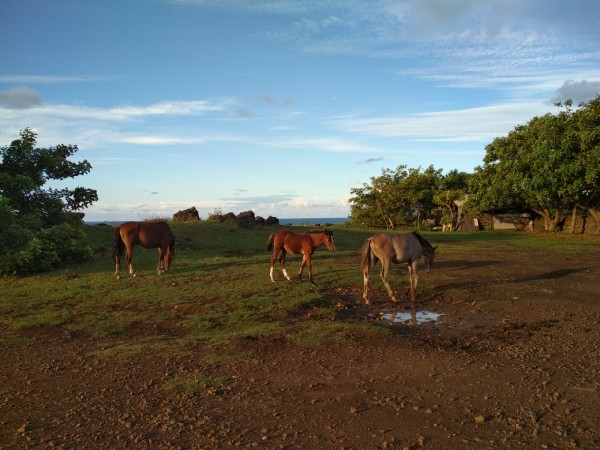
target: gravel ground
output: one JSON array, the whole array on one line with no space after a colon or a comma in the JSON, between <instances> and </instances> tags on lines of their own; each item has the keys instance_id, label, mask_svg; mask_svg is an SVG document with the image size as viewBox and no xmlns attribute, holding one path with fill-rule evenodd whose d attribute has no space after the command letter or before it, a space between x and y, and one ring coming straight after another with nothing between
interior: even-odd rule
<instances>
[{"instance_id":1,"label":"gravel ground","mask_svg":"<svg viewBox=\"0 0 600 450\"><path fill-rule=\"evenodd\" d=\"M586 252L568 256L541 253L540 259L508 252L439 260L430 274L423 274L419 283L435 285L434 293L418 297L415 312L439 312L437 320L412 325L385 319L410 309L387 302L380 282L374 279L374 304L368 307L360 304L360 287L334 293L339 299L338 322L377 323L394 331L390 334L356 333L345 339L333 339L328 345L312 348L300 347L283 338L247 339L236 344L247 358L211 365L205 357L209 350L198 343L183 354L137 354L127 358L107 358L98 352L112 344L58 327L40 327L26 330L24 344L0 345L0 448L130 449L263 448L389 448L408 449L569 448L600 449L600 255ZM153 334L152 330L136 329L128 338L133 340ZM407 283L395 276L391 283Z\"/></svg>"}]
</instances>

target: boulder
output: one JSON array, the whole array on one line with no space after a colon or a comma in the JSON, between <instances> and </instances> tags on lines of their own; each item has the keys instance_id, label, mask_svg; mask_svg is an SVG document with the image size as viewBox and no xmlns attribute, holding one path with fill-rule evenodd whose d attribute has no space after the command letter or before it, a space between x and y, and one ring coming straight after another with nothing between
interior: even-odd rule
<instances>
[{"instance_id":1,"label":"boulder","mask_svg":"<svg viewBox=\"0 0 600 450\"><path fill-rule=\"evenodd\" d=\"M236 221L236 217L234 213L232 212L230 212L223 215L219 216L219 221L221 222L225 222L230 221L234 222Z\"/></svg>"},{"instance_id":2,"label":"boulder","mask_svg":"<svg viewBox=\"0 0 600 450\"><path fill-rule=\"evenodd\" d=\"M271 216L270 216L265 220L265 224L270 226L273 225L279 225L279 219L275 217Z\"/></svg>"},{"instance_id":3,"label":"boulder","mask_svg":"<svg viewBox=\"0 0 600 450\"><path fill-rule=\"evenodd\" d=\"M184 210L179 211L173 215L173 221L178 222L185 222L200 221L199 213L195 207L191 207L191 208Z\"/></svg>"},{"instance_id":4,"label":"boulder","mask_svg":"<svg viewBox=\"0 0 600 450\"><path fill-rule=\"evenodd\" d=\"M251 228L256 224L256 220L255 215L253 211L246 211L238 214L236 218L237 225L241 228Z\"/></svg>"}]
</instances>

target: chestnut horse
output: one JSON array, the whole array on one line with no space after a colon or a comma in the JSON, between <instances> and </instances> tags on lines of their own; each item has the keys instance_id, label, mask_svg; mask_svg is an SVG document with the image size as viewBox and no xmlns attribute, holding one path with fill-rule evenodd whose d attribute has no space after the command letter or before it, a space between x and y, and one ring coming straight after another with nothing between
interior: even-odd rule
<instances>
[{"instance_id":1,"label":"chestnut horse","mask_svg":"<svg viewBox=\"0 0 600 450\"><path fill-rule=\"evenodd\" d=\"M418 280L417 266L421 256L425 256L426 266L426 271L429 272L435 256L436 247L432 247L429 242L416 232L410 233L379 233L366 240L362 248L362 269L364 280L363 300L369 305L368 294L368 281L370 272L379 259L381 261L382 267L380 276L392 301L398 302L387 279L391 263L408 263L408 269L410 284L410 296L413 303L415 299Z\"/></svg>"},{"instance_id":2,"label":"chestnut horse","mask_svg":"<svg viewBox=\"0 0 600 450\"><path fill-rule=\"evenodd\" d=\"M159 258L157 269L158 274L167 271L174 257L174 237L169 226L166 222L126 222L116 228L113 246L113 256L115 264L115 275L118 280L120 277L120 260L125 249L130 274L134 277L136 276L131 260L134 245L138 245L144 248L158 248Z\"/></svg>"},{"instance_id":3,"label":"chestnut horse","mask_svg":"<svg viewBox=\"0 0 600 450\"><path fill-rule=\"evenodd\" d=\"M306 264L308 268L309 280L314 284L312 273L312 266L311 257L316 248L324 244L330 252L335 252L335 248L333 236L333 232L329 230L315 230L308 233L299 234L289 231L283 230L271 234L268 239L267 244L267 250L273 251L270 263L270 277L272 282L275 281L273 275L275 260L281 251L280 262L283 274L287 280L291 280L285 268L285 259L286 253L297 254L302 254L303 256L298 275L301 282L303 269Z\"/></svg>"}]
</instances>

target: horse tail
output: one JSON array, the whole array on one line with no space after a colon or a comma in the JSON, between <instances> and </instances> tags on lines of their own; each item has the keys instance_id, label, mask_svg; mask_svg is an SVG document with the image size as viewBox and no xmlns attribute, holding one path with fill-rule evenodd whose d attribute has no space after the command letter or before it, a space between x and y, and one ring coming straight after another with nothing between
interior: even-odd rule
<instances>
[{"instance_id":1,"label":"horse tail","mask_svg":"<svg viewBox=\"0 0 600 450\"><path fill-rule=\"evenodd\" d=\"M113 244L113 258L116 262L116 258L122 256L125 249L125 245L120 233L120 226L116 226Z\"/></svg>"},{"instance_id":2,"label":"horse tail","mask_svg":"<svg viewBox=\"0 0 600 450\"><path fill-rule=\"evenodd\" d=\"M361 263L361 267L363 272L364 273L369 270L371 263L371 251L370 246L371 238L368 238L363 244L361 253L362 255Z\"/></svg>"},{"instance_id":3,"label":"horse tail","mask_svg":"<svg viewBox=\"0 0 600 450\"><path fill-rule=\"evenodd\" d=\"M269 237L267 241L266 248L268 251L272 251L273 250L274 240L275 233L272 233Z\"/></svg>"}]
</instances>

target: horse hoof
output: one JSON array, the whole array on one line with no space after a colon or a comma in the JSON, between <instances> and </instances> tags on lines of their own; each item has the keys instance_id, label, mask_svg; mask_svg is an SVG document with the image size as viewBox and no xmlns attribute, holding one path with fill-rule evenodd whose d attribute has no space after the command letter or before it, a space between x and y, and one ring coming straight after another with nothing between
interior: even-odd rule
<instances>
[{"instance_id":1,"label":"horse hoof","mask_svg":"<svg viewBox=\"0 0 600 450\"><path fill-rule=\"evenodd\" d=\"M121 277L119 274L116 274L115 277L118 281Z\"/></svg>"}]
</instances>

